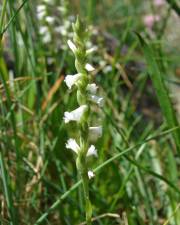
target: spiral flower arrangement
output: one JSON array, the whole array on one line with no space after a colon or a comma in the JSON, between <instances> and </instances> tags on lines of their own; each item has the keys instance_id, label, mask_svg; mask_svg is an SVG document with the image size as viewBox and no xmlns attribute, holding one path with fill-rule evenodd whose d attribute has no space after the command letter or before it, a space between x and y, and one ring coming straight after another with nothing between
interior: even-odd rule
<instances>
[{"instance_id":1,"label":"spiral flower arrangement","mask_svg":"<svg viewBox=\"0 0 180 225\"><path fill-rule=\"evenodd\" d=\"M88 55L93 52L93 48L89 49L86 49L86 43L87 37L88 32L83 23L78 17L76 22L73 26L74 35L73 36L73 41L69 40L67 42L75 57L75 66L78 74L72 75L67 75L65 78L65 82L68 88L70 89L74 88L77 92L77 100L79 107L73 111L64 113L64 122L67 123L73 121L77 122L79 133L79 141L71 138L67 141L66 146L67 149L70 149L76 153L76 164L77 170L80 175L82 179L83 186L86 206L86 221L88 225L91 225L92 208L89 196L89 179L95 176L92 170L91 171L88 167L87 159L92 156L98 157L97 151L94 145L89 144L90 140L90 136L97 138L101 137L102 133L102 126L89 126L90 120L91 104L96 104L101 107L103 104L103 98L96 95L97 89L98 88L96 84L92 82L92 77L90 73L94 70L93 66L88 63L87 60Z\"/></svg>"}]
</instances>

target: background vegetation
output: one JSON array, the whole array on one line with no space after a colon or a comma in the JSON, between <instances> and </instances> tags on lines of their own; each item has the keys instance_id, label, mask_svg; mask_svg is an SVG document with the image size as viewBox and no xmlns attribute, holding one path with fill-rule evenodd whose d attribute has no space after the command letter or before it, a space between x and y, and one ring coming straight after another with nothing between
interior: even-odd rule
<instances>
[{"instance_id":1,"label":"background vegetation","mask_svg":"<svg viewBox=\"0 0 180 225\"><path fill-rule=\"evenodd\" d=\"M98 152L98 160L92 161L96 176L90 182L90 193L93 206L93 214L94 224L105 225L113 224L136 225L142 224L155 225L160 224L180 225L180 131L179 127L180 103L180 83L179 50L180 28L179 23L180 7L178 1L168 0L150 0L146 1L138 0L82 0L62 1L58 0L44 1L18 0L14 1L6 0L0 0L0 10L1 14L0 21L0 179L0 224L54 224L82 224L84 220L84 208L81 184L76 170L74 156L65 146L68 137L77 135L75 127L64 124L63 117L64 111L71 110L77 106L76 98L67 88L63 81L66 74L75 74L74 57L67 45L67 40L72 38L72 29L71 24L75 19L77 14L86 21L89 31L90 40L86 46L96 46L97 49L90 58L92 64L96 69L93 73L95 82L100 86L99 91L105 100L105 105L99 113L99 121L103 127L103 135L96 145Z\"/></svg>"}]
</instances>

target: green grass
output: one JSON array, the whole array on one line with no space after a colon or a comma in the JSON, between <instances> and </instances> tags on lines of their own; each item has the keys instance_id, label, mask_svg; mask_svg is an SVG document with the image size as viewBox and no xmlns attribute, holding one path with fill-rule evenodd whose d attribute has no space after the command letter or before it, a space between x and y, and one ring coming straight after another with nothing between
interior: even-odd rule
<instances>
[{"instance_id":1,"label":"green grass","mask_svg":"<svg viewBox=\"0 0 180 225\"><path fill-rule=\"evenodd\" d=\"M169 97L169 94L165 85L164 79L160 70L158 67L158 64L156 60L157 57L153 52L152 48L143 40L141 36L139 36L140 41L143 48L147 63L149 67L149 71L154 87L156 91L156 94L158 98L162 111L166 119L167 123L170 128L177 127L179 126L178 122L176 117L175 110L174 110ZM178 153L180 153L180 131L178 128L173 134L177 149Z\"/></svg>"},{"instance_id":2,"label":"green grass","mask_svg":"<svg viewBox=\"0 0 180 225\"><path fill-rule=\"evenodd\" d=\"M0 46L0 215L0 224L19 224L23 225L52 224L74 225L83 223L85 219L84 202L81 182L76 170L74 155L64 147L68 137L76 137L75 125L65 125L63 121L63 112L73 109L77 106L76 99L73 92L68 91L63 81L65 75L75 73L74 58L66 43L72 32L72 27L67 27L67 36L55 32L56 28L70 20L68 16L79 16L87 20L87 24L92 24L91 39L92 44L97 46L97 50L90 58L91 62L95 67L94 80L100 87L98 91L105 99L105 105L99 113L99 118L92 114L93 123L101 123L103 127L103 137L97 141L98 158L92 162L95 178L90 181L90 195L93 207L93 224L103 225L116 224L137 225L141 224L156 225L180 225L179 157L180 139L179 119L175 103L171 96L175 94L173 87L178 87L179 78L174 75L178 65L178 45L176 50L169 41L167 32L172 26L171 21L175 24L173 11L178 13L178 4L166 4L163 9L163 15L169 15L165 25L163 19L154 29L153 36L144 26L142 20L144 15L151 12L151 4L144 5L141 0L129 1L107 0L100 1L88 0L86 5L84 1L70 1L64 14L57 9L61 1L51 1L47 10L47 15L56 17L56 23L48 27L52 39L49 43L43 44L43 36L39 33L40 27L48 24L44 21L39 21L36 17L36 8L38 4L43 4L43 1L9 1L1 1L0 8L0 29L1 33ZM13 82L10 75L13 71L14 77ZM179 32L174 28L174 35ZM138 39L134 32L140 34ZM157 12L161 15L161 9Z\"/></svg>"}]
</instances>

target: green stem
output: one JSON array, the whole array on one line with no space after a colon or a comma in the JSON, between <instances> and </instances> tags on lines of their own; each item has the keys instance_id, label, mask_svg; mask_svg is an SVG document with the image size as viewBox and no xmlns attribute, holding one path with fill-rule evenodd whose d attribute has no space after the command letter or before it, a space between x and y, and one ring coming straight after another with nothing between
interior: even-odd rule
<instances>
[{"instance_id":1,"label":"green stem","mask_svg":"<svg viewBox=\"0 0 180 225\"><path fill-rule=\"evenodd\" d=\"M92 208L89 196L89 184L87 172L86 170L86 174L82 175L82 180L84 192L85 201L86 209L86 221L87 225L91 225L92 224L91 222L92 212Z\"/></svg>"},{"instance_id":2,"label":"green stem","mask_svg":"<svg viewBox=\"0 0 180 225\"><path fill-rule=\"evenodd\" d=\"M88 171L86 159L86 156L88 148L87 144L88 142L88 134L86 131L86 127L88 127L88 126L87 122L83 122L83 123L80 129L80 134L81 144L80 142L81 147L82 155L79 155L80 161L80 167L79 171L81 174L82 181L83 185L84 193L85 204L86 214L86 221L87 225L91 225L92 209L91 202L89 196L89 184Z\"/></svg>"},{"instance_id":3,"label":"green stem","mask_svg":"<svg viewBox=\"0 0 180 225\"><path fill-rule=\"evenodd\" d=\"M76 165L76 166L79 173L81 177L83 186L83 190L85 202L86 221L86 223L89 225L91 225L92 209L90 200L89 195L89 183L88 172L86 160L86 152L82 144L81 149L81 154L80 152L77 158Z\"/></svg>"}]
</instances>

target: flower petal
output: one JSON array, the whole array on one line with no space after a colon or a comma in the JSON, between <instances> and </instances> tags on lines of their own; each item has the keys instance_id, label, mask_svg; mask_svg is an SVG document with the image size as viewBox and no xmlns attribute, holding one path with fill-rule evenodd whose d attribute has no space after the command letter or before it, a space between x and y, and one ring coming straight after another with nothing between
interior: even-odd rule
<instances>
[{"instance_id":1,"label":"flower petal","mask_svg":"<svg viewBox=\"0 0 180 225\"><path fill-rule=\"evenodd\" d=\"M69 47L73 52L74 54L77 49L74 43L70 40L68 40L67 43Z\"/></svg>"},{"instance_id":2,"label":"flower petal","mask_svg":"<svg viewBox=\"0 0 180 225\"><path fill-rule=\"evenodd\" d=\"M91 145L90 148L89 148L86 156L88 157L89 156L93 156L97 157L98 155L97 156L97 151L94 145Z\"/></svg>"},{"instance_id":3,"label":"flower petal","mask_svg":"<svg viewBox=\"0 0 180 225\"><path fill-rule=\"evenodd\" d=\"M98 46L93 46L93 47L87 50L86 53L88 55L94 52L95 50L96 52L98 48L96 47Z\"/></svg>"},{"instance_id":4,"label":"flower petal","mask_svg":"<svg viewBox=\"0 0 180 225\"><path fill-rule=\"evenodd\" d=\"M97 104L101 107L104 105L104 101L103 97L99 97L95 95L91 95L90 98L93 102Z\"/></svg>"},{"instance_id":5,"label":"flower petal","mask_svg":"<svg viewBox=\"0 0 180 225\"><path fill-rule=\"evenodd\" d=\"M81 78L81 75L80 74L76 74L74 75L67 75L64 80L68 88L71 89L74 84Z\"/></svg>"},{"instance_id":6,"label":"flower petal","mask_svg":"<svg viewBox=\"0 0 180 225\"><path fill-rule=\"evenodd\" d=\"M67 123L71 121L80 121L84 113L88 108L88 107L87 105L84 105L80 106L80 107L76 109L71 112L65 112L64 114L64 118L63 118L66 124Z\"/></svg>"},{"instance_id":7,"label":"flower petal","mask_svg":"<svg viewBox=\"0 0 180 225\"><path fill-rule=\"evenodd\" d=\"M41 26L39 30L39 33L42 35L46 35L44 34L49 33L48 27L45 26Z\"/></svg>"},{"instance_id":8,"label":"flower petal","mask_svg":"<svg viewBox=\"0 0 180 225\"><path fill-rule=\"evenodd\" d=\"M88 171L88 175L89 179L92 179L95 175L93 171Z\"/></svg>"},{"instance_id":9,"label":"flower petal","mask_svg":"<svg viewBox=\"0 0 180 225\"><path fill-rule=\"evenodd\" d=\"M102 136L102 126L98 126L96 127L89 127L90 135L94 137L98 138Z\"/></svg>"},{"instance_id":10,"label":"flower petal","mask_svg":"<svg viewBox=\"0 0 180 225\"><path fill-rule=\"evenodd\" d=\"M76 141L74 140L76 139L69 139L66 144L66 148L69 149L73 150L77 155L79 153L77 152L81 149L80 148Z\"/></svg>"},{"instance_id":11,"label":"flower petal","mask_svg":"<svg viewBox=\"0 0 180 225\"><path fill-rule=\"evenodd\" d=\"M55 22L55 18L50 16L47 16L45 19L47 23L51 24L51 25Z\"/></svg>"},{"instance_id":12,"label":"flower petal","mask_svg":"<svg viewBox=\"0 0 180 225\"><path fill-rule=\"evenodd\" d=\"M39 13L43 11L46 11L46 6L44 5L38 5L37 8L37 13Z\"/></svg>"},{"instance_id":13,"label":"flower petal","mask_svg":"<svg viewBox=\"0 0 180 225\"><path fill-rule=\"evenodd\" d=\"M95 69L92 65L87 63L85 66L85 69L89 72L91 72L95 70Z\"/></svg>"},{"instance_id":14,"label":"flower petal","mask_svg":"<svg viewBox=\"0 0 180 225\"><path fill-rule=\"evenodd\" d=\"M95 94L96 94L98 86L94 83L90 84L88 84L86 90L90 92L90 93L94 95Z\"/></svg>"}]
</instances>

